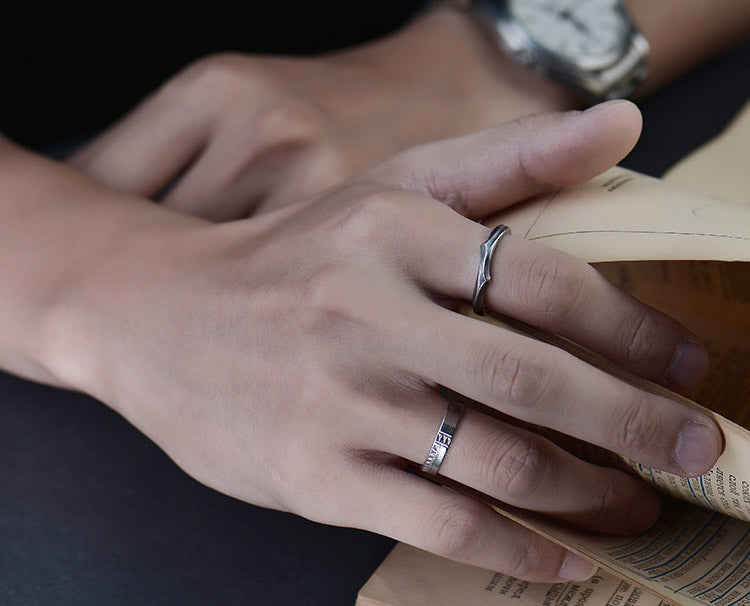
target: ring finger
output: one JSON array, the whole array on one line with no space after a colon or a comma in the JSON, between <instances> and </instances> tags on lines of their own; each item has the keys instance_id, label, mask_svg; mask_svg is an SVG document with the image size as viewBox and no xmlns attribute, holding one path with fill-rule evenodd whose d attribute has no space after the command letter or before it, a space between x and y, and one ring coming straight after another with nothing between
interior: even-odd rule
<instances>
[{"instance_id":1,"label":"ring finger","mask_svg":"<svg viewBox=\"0 0 750 606\"><path fill-rule=\"evenodd\" d=\"M441 475L507 504L543 513L581 525L595 531L613 534L629 534L647 529L659 514L659 501L652 489L627 473L585 462L536 433L493 418L467 407L460 416L459 422L439 470ZM383 423L384 433L378 437L389 452L418 463L425 462L447 403L434 393L424 406L410 406L397 424Z\"/></svg>"}]
</instances>

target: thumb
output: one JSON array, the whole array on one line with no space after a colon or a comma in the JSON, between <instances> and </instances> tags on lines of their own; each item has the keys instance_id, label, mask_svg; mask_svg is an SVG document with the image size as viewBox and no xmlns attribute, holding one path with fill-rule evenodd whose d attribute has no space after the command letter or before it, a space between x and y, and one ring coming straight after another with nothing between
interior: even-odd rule
<instances>
[{"instance_id":1,"label":"thumb","mask_svg":"<svg viewBox=\"0 0 750 606\"><path fill-rule=\"evenodd\" d=\"M444 202L466 217L480 218L543 191L577 184L589 180L616 164L631 150L640 135L641 115L636 106L628 101L616 100L597 105L583 112L549 113L528 116L469 135L419 146L398 154L374 170L379 180L395 186L423 193Z\"/></svg>"}]
</instances>

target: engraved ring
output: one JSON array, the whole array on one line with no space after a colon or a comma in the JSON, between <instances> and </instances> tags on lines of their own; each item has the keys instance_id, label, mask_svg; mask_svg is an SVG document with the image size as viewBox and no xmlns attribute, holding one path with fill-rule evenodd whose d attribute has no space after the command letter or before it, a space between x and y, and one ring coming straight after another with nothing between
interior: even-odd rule
<instances>
[{"instance_id":1,"label":"engraved ring","mask_svg":"<svg viewBox=\"0 0 750 606\"><path fill-rule=\"evenodd\" d=\"M510 228L504 225L497 225L491 232L488 238L481 246L481 255L472 300L472 309L476 315L483 316L485 312L485 295L487 287L491 279L490 270L493 255L496 248L503 236L511 233Z\"/></svg>"},{"instance_id":2,"label":"engraved ring","mask_svg":"<svg viewBox=\"0 0 750 606\"><path fill-rule=\"evenodd\" d=\"M422 471L430 475L436 475L444 459L453 438L463 407L462 405L450 401L440 427L433 442L428 455L422 467Z\"/></svg>"}]
</instances>

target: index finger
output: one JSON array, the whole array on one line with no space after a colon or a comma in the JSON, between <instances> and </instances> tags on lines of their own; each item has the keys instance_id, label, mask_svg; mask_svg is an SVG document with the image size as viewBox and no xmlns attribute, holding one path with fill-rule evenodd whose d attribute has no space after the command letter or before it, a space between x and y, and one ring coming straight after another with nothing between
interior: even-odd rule
<instances>
[{"instance_id":1,"label":"index finger","mask_svg":"<svg viewBox=\"0 0 750 606\"><path fill-rule=\"evenodd\" d=\"M585 182L612 167L629 153L639 138L641 127L641 114L634 104L623 100L614 100L595 106L585 111L530 115L465 136L419 146L401 153L371 171L387 183L424 194L445 203L464 216L472 218L485 217L503 208L542 192Z\"/></svg>"}]
</instances>

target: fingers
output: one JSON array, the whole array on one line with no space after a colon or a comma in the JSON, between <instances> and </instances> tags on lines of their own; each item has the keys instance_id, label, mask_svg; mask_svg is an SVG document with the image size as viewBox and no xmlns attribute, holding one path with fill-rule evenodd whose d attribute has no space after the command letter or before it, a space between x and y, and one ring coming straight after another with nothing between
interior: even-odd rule
<instances>
[{"instance_id":1,"label":"fingers","mask_svg":"<svg viewBox=\"0 0 750 606\"><path fill-rule=\"evenodd\" d=\"M398 155L378 168L376 173L391 184L420 192L444 202L466 217L482 217L542 191L577 184L592 178L616 164L632 149L640 134L641 120L639 111L631 102L619 100L598 105L586 111L529 116L466 136L414 148Z\"/></svg>"},{"instance_id":2,"label":"fingers","mask_svg":"<svg viewBox=\"0 0 750 606\"><path fill-rule=\"evenodd\" d=\"M411 334L411 350L401 362L417 375L438 383L519 419L553 429L603 447L636 461L683 476L697 476L711 467L721 452L721 436L712 420L702 412L670 399L641 390L610 375L557 348L452 312L438 306L425 304L418 314L422 325Z\"/></svg>"},{"instance_id":3,"label":"fingers","mask_svg":"<svg viewBox=\"0 0 750 606\"><path fill-rule=\"evenodd\" d=\"M493 279L490 283L486 299L491 308L577 342L609 359L619 366L648 379L678 389L688 390L698 384L708 370L708 358L697 337L670 317L641 303L616 287L590 266L551 249L513 237L504 238L492 262ZM464 297L470 296L466 286Z\"/></svg>"},{"instance_id":4,"label":"fingers","mask_svg":"<svg viewBox=\"0 0 750 606\"><path fill-rule=\"evenodd\" d=\"M293 192L292 200L297 201L307 193L306 183L311 167L306 155L315 132L306 113L294 109L288 101L278 107L263 97L262 91L246 99L240 107L227 109L215 102L198 103L194 93L180 97L165 87L70 158L68 164L114 188L151 198L163 193L162 203L185 213L214 221L227 221L246 217L260 204L289 190ZM334 167L332 179L338 184L345 176L337 174Z\"/></svg>"},{"instance_id":5,"label":"fingers","mask_svg":"<svg viewBox=\"0 0 750 606\"><path fill-rule=\"evenodd\" d=\"M537 434L486 416L467 407L462 415L439 473L502 502L521 508L540 512L575 523L597 532L626 535L644 531L654 523L658 516L660 508L655 492L641 481L621 471L597 466L583 461ZM392 418L381 424L384 429L372 445L417 463L424 461L440 424L440 416L432 414L434 410L445 412L446 402L435 395L437 401L425 406L414 405L409 408L411 415L396 422Z\"/></svg>"},{"instance_id":6,"label":"fingers","mask_svg":"<svg viewBox=\"0 0 750 606\"><path fill-rule=\"evenodd\" d=\"M289 185L302 179L305 166L300 161L307 147L307 142L295 137L295 133L291 131L264 136L259 128L252 129L243 123L236 128L231 127L216 133L188 172L167 193L161 201L166 205L186 213L217 222L232 220L248 216L260 204L266 202L272 192L283 183ZM236 133L253 131L253 141L249 141Z\"/></svg>"},{"instance_id":7,"label":"fingers","mask_svg":"<svg viewBox=\"0 0 750 606\"><path fill-rule=\"evenodd\" d=\"M364 473L352 491L359 495L368 495L366 499L357 499L357 508L351 510L350 525L374 531L448 558L532 581L556 582L589 578L593 568L591 563L494 512L487 506L471 498L389 466L373 466Z\"/></svg>"},{"instance_id":8,"label":"fingers","mask_svg":"<svg viewBox=\"0 0 750 606\"><path fill-rule=\"evenodd\" d=\"M97 137L69 159L68 163L84 173L117 189L147 197L153 197L161 191L187 167L199 154L208 137L209 125L207 116L194 112L184 104L175 102L171 96L158 93L143 102L120 121Z\"/></svg>"},{"instance_id":9,"label":"fingers","mask_svg":"<svg viewBox=\"0 0 750 606\"><path fill-rule=\"evenodd\" d=\"M698 383L707 370L708 360L697 338L690 331L668 316L644 305L617 288L587 264L549 248L509 235L499 243L492 261L492 279L485 294L488 310L507 315L567 338L600 354L625 369L651 380L680 389L689 389ZM374 200L374 207L366 210L376 225L375 229L385 246L399 256L396 260L422 287L441 296L470 301L478 269L480 245L490 233L488 228L462 218L445 206L426 199L412 198L408 205Z\"/></svg>"}]
</instances>

